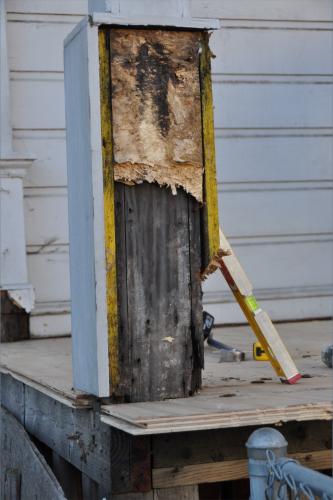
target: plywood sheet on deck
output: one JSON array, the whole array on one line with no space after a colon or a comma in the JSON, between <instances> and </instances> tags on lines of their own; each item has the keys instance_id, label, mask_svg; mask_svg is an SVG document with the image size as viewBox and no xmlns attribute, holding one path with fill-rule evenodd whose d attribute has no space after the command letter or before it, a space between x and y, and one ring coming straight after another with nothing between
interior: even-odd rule
<instances>
[{"instance_id":1,"label":"plywood sheet on deck","mask_svg":"<svg viewBox=\"0 0 333 500\"><path fill-rule=\"evenodd\" d=\"M88 406L91 402L92 398L88 395L79 391L74 391L72 385L71 341L69 337L66 338L31 340L1 344L0 369L1 373L8 373L14 377L69 406Z\"/></svg>"},{"instance_id":2,"label":"plywood sheet on deck","mask_svg":"<svg viewBox=\"0 0 333 500\"><path fill-rule=\"evenodd\" d=\"M177 187L181 187L194 196L197 200L202 201L202 173L203 169L201 127L201 110L199 68L200 32L128 29L111 29L112 120L114 152L114 170L115 180L129 184L147 182L170 186L175 194Z\"/></svg>"},{"instance_id":3,"label":"plywood sheet on deck","mask_svg":"<svg viewBox=\"0 0 333 500\"><path fill-rule=\"evenodd\" d=\"M269 363L252 361L250 354L252 343L255 339L248 327L237 327L221 329L215 332L214 337L224 342L242 348L247 354L248 360L241 363L220 363L218 354L208 347L205 351L206 369L204 374L202 391L196 396L189 399L170 400L158 403L153 402L128 405L107 406L103 407L102 421L123 429L132 434L153 434L222 428L240 427L251 425L268 425L289 421L332 420L332 371L324 366L320 358L321 349L332 342L332 322L316 321L312 322L278 325L279 332L301 372L307 376L295 385L280 384Z\"/></svg>"}]
</instances>

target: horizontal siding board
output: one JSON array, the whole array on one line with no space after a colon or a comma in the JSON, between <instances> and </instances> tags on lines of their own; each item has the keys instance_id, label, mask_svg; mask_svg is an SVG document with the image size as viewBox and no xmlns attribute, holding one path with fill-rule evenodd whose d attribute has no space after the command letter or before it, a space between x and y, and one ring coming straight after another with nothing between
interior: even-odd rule
<instances>
[{"instance_id":1,"label":"horizontal siding board","mask_svg":"<svg viewBox=\"0 0 333 500\"><path fill-rule=\"evenodd\" d=\"M258 239L248 240L240 244L231 242L235 252L254 287L254 293L257 289L280 288L299 288L313 286L332 286L333 267L332 254L332 237L309 241L288 239L284 242L277 238L267 242ZM229 290L220 272L215 272L204 284L204 290L216 293ZM320 255L320 265L315 265L314 259L318 259Z\"/></svg>"},{"instance_id":2,"label":"horizontal siding board","mask_svg":"<svg viewBox=\"0 0 333 500\"><path fill-rule=\"evenodd\" d=\"M198 17L217 17L225 19L258 19L281 20L312 21L326 21L333 20L333 6L331 0L234 0L191 0L191 14Z\"/></svg>"},{"instance_id":3,"label":"horizontal siding board","mask_svg":"<svg viewBox=\"0 0 333 500\"><path fill-rule=\"evenodd\" d=\"M219 205L220 221L227 235L234 237L281 235L293 235L325 233L331 233L333 228L333 193L331 187L319 189L302 189L301 185L298 189L293 189L293 185L283 184L277 188L272 184L266 188L260 189L260 185L237 185L226 186L219 191Z\"/></svg>"},{"instance_id":4,"label":"horizontal siding board","mask_svg":"<svg viewBox=\"0 0 333 500\"><path fill-rule=\"evenodd\" d=\"M9 5L7 8L8 12L26 13L37 14L46 13L58 15L60 14L73 15L85 15L88 11L88 0L17 0L10 0Z\"/></svg>"},{"instance_id":5,"label":"horizontal siding board","mask_svg":"<svg viewBox=\"0 0 333 500\"><path fill-rule=\"evenodd\" d=\"M273 85L257 84L218 84L214 83L215 125L220 128L276 128L333 127L333 98L332 85L289 85L277 84ZM58 104L64 101L63 79L57 78L42 79L37 76L31 79L23 78L12 80L13 124L14 128L48 129L52 128L63 129L65 125L64 120L64 108Z\"/></svg>"},{"instance_id":6,"label":"horizontal siding board","mask_svg":"<svg viewBox=\"0 0 333 500\"><path fill-rule=\"evenodd\" d=\"M265 131L261 136L254 130L251 137L242 136L242 131L234 132L239 137L231 138L223 136L223 130L216 132L217 173L219 182L243 182L298 181L333 180L333 152L332 143L333 139L332 130L331 135L324 137L298 136L300 137L276 136L265 137Z\"/></svg>"},{"instance_id":7,"label":"horizontal siding board","mask_svg":"<svg viewBox=\"0 0 333 500\"><path fill-rule=\"evenodd\" d=\"M55 188L51 189L42 189L26 190L24 199L25 205L26 239L28 245L40 245L43 250L47 250L50 245L61 244L68 244L68 211L67 190L63 188Z\"/></svg>"},{"instance_id":8,"label":"horizontal siding board","mask_svg":"<svg viewBox=\"0 0 333 500\"><path fill-rule=\"evenodd\" d=\"M67 246L59 247L54 246L48 249L48 253L42 251L38 248L32 247L28 247L28 254L27 258L28 270L28 274L30 281L34 286L36 297L36 302L49 302L66 301L70 300L69 275L69 255Z\"/></svg>"},{"instance_id":9,"label":"horizontal siding board","mask_svg":"<svg viewBox=\"0 0 333 500\"><path fill-rule=\"evenodd\" d=\"M11 80L12 118L12 122L13 128L24 129L63 129L65 125L64 96L64 86L63 77L54 74L47 78L38 75L34 75L29 78L24 77L23 75Z\"/></svg>"},{"instance_id":10,"label":"horizontal siding board","mask_svg":"<svg viewBox=\"0 0 333 500\"><path fill-rule=\"evenodd\" d=\"M76 24L75 22L66 24L42 22L30 22L22 20L24 22L8 22L8 54L10 70L21 71L63 71L63 42L65 38L72 30Z\"/></svg>"},{"instance_id":11,"label":"horizontal siding board","mask_svg":"<svg viewBox=\"0 0 333 500\"><path fill-rule=\"evenodd\" d=\"M273 85L257 84L229 84L215 84L213 89L215 106L215 126L223 128L289 128L294 127L298 128L313 127L333 127L333 96L332 85L287 85L277 84Z\"/></svg>"},{"instance_id":12,"label":"horizontal siding board","mask_svg":"<svg viewBox=\"0 0 333 500\"><path fill-rule=\"evenodd\" d=\"M291 297L260 300L262 306L269 315L273 321L280 320L300 320L316 318L329 318L333 316L333 298L331 294L327 296L291 298ZM238 305L234 301L227 303L210 302L205 303L205 309L214 316L216 325L223 324L231 324L244 323L244 317ZM253 343L256 339L253 334ZM279 330L278 324L277 329Z\"/></svg>"},{"instance_id":13,"label":"horizontal siding board","mask_svg":"<svg viewBox=\"0 0 333 500\"><path fill-rule=\"evenodd\" d=\"M213 33L211 37L211 49L217 56L212 62L213 73L234 74L289 74L293 75L332 74L333 70L332 50L323 50L323 47L333 47L333 31L308 31L300 29L291 30L253 29L233 29L222 29Z\"/></svg>"},{"instance_id":14,"label":"horizontal siding board","mask_svg":"<svg viewBox=\"0 0 333 500\"><path fill-rule=\"evenodd\" d=\"M13 142L15 150L24 153L32 153L36 159L28 170L24 179L24 185L27 187L42 187L59 186L63 187L67 185L66 143L65 134L65 130L33 130L26 129L22 130L14 130L14 138Z\"/></svg>"}]
</instances>

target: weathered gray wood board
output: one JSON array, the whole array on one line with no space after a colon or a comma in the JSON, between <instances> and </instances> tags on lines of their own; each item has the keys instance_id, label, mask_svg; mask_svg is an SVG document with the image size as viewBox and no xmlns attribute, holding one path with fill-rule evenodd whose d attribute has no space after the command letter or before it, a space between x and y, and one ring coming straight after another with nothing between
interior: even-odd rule
<instances>
[{"instance_id":1,"label":"weathered gray wood board","mask_svg":"<svg viewBox=\"0 0 333 500\"><path fill-rule=\"evenodd\" d=\"M0 307L0 326L1 342L10 342L29 338L29 316L24 309L20 308L11 301L6 291L2 290L0 293L0 298L1 302Z\"/></svg>"},{"instance_id":2,"label":"weathered gray wood board","mask_svg":"<svg viewBox=\"0 0 333 500\"><path fill-rule=\"evenodd\" d=\"M110 35L111 51L112 105L112 119L114 151L114 170L115 180L132 184L144 181L170 186L175 194L177 187L181 187L202 202L202 177L203 171L201 125L201 105L199 71L199 55L201 33L197 31L175 31L152 29L141 30L133 29L111 29Z\"/></svg>"},{"instance_id":3,"label":"weathered gray wood board","mask_svg":"<svg viewBox=\"0 0 333 500\"><path fill-rule=\"evenodd\" d=\"M51 394L47 395L14 379L9 375L1 375L1 403L8 411L19 414L27 431L60 457L57 461L57 469L65 480L66 465L62 462L61 457L83 473L82 488L83 494L87 495L97 490L98 498L110 498L111 490L115 493L123 493L133 491L147 491L151 490L150 440L139 438L134 439L126 434L101 423L98 406L87 409L79 409L71 408L58 401L53 399Z\"/></svg>"},{"instance_id":4,"label":"weathered gray wood board","mask_svg":"<svg viewBox=\"0 0 333 500\"><path fill-rule=\"evenodd\" d=\"M200 273L200 220L198 203L181 189L175 197L169 189L146 183L129 187L116 182L116 216L117 272L119 312L119 336L121 377L125 399L131 401L161 400L170 397L185 397L193 393L200 387L203 362L202 316Z\"/></svg>"},{"instance_id":5,"label":"weathered gray wood board","mask_svg":"<svg viewBox=\"0 0 333 500\"><path fill-rule=\"evenodd\" d=\"M94 409L74 409L52 398L52 394L47 395L15 379L9 375L1 374L1 404L11 413L17 415L28 432L74 466L100 485L101 491L108 492L110 488L110 437L111 431L109 427L102 424Z\"/></svg>"},{"instance_id":6,"label":"weathered gray wood board","mask_svg":"<svg viewBox=\"0 0 333 500\"><path fill-rule=\"evenodd\" d=\"M5 408L0 408L1 420L1 498L4 500L30 500L33 498L37 500L65 500L64 494L52 471L47 464L44 458L32 442L24 429L15 418Z\"/></svg>"}]
</instances>

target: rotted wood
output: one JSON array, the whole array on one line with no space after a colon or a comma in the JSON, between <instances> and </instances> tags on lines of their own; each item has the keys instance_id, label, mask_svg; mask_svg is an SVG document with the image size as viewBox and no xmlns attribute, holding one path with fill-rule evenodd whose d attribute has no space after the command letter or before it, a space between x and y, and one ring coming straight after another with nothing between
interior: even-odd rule
<instances>
[{"instance_id":1,"label":"rotted wood","mask_svg":"<svg viewBox=\"0 0 333 500\"><path fill-rule=\"evenodd\" d=\"M1 316L1 322L0 326L1 336L1 342L11 342L19 340L24 340L29 338L29 314L23 309L17 306L9 297L7 291L3 290L0 292L1 302L0 306Z\"/></svg>"},{"instance_id":2,"label":"rotted wood","mask_svg":"<svg viewBox=\"0 0 333 500\"><path fill-rule=\"evenodd\" d=\"M202 313L200 271L200 222L198 202L181 190L174 196L169 189L146 183L130 187L116 182L116 221L118 300L120 360L120 377L123 382L124 401L149 401L190 396L200 387L203 362Z\"/></svg>"},{"instance_id":3,"label":"rotted wood","mask_svg":"<svg viewBox=\"0 0 333 500\"><path fill-rule=\"evenodd\" d=\"M193 195L198 201L202 201L202 175L203 171L201 125L201 108L199 66L199 57L201 42L201 32L151 29L110 29L112 96L112 116L114 155L114 170L115 180L130 184L146 182L169 186L175 195L178 186Z\"/></svg>"}]
</instances>

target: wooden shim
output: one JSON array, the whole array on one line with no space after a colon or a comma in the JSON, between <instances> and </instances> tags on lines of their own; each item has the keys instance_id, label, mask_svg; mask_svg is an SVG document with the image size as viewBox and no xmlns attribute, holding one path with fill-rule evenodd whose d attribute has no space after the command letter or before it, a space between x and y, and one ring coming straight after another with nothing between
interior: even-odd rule
<instances>
[{"instance_id":1,"label":"wooden shim","mask_svg":"<svg viewBox=\"0 0 333 500\"><path fill-rule=\"evenodd\" d=\"M212 92L211 69L211 52L209 48L209 35L207 32L202 35L202 51L200 57L200 74L201 96L202 129L203 141L204 179L204 204L202 210L202 238L203 242L202 271L209 266L211 260L218 254L219 246L218 198L217 193L216 170L215 152L214 129L213 97Z\"/></svg>"},{"instance_id":2,"label":"wooden shim","mask_svg":"<svg viewBox=\"0 0 333 500\"><path fill-rule=\"evenodd\" d=\"M226 256L228 255L232 255L233 253L233 251L228 241L221 228L220 226L219 229L219 238L220 248L222 252L222 254Z\"/></svg>"},{"instance_id":3,"label":"wooden shim","mask_svg":"<svg viewBox=\"0 0 333 500\"><path fill-rule=\"evenodd\" d=\"M283 376L288 380L298 375L298 371L293 361L268 315L266 312L261 310L255 314L253 320L256 324L265 340L264 347L268 346L273 356L279 365L283 372Z\"/></svg>"},{"instance_id":4,"label":"wooden shim","mask_svg":"<svg viewBox=\"0 0 333 500\"><path fill-rule=\"evenodd\" d=\"M123 418L112 417L102 413L101 420L109 425L122 429L133 435L146 435L216 429L242 427L246 426L274 424L282 422L299 421L324 420L332 420L333 406L331 402L325 402L316 404L306 404L267 409L263 408L250 410L243 410L235 412L227 412L213 413L209 419L209 414L202 414L201 417L193 419L193 416L173 418L159 422L159 418L153 419L147 421L140 419L139 421Z\"/></svg>"},{"instance_id":5,"label":"wooden shim","mask_svg":"<svg viewBox=\"0 0 333 500\"><path fill-rule=\"evenodd\" d=\"M221 269L224 276L227 282L232 289L237 289L241 295L245 297L252 295L253 291L253 287L241 265L237 258L234 254L232 255L228 255L221 258Z\"/></svg>"},{"instance_id":6,"label":"wooden shim","mask_svg":"<svg viewBox=\"0 0 333 500\"><path fill-rule=\"evenodd\" d=\"M172 486L176 486L231 481L248 478L248 460L244 459L240 460L229 460L218 462L206 463L174 467L153 469L153 488L168 488ZM304 466L317 470L329 470L332 466L332 450L318 450L320 451L301 452L288 455L291 458L299 461Z\"/></svg>"}]
</instances>

